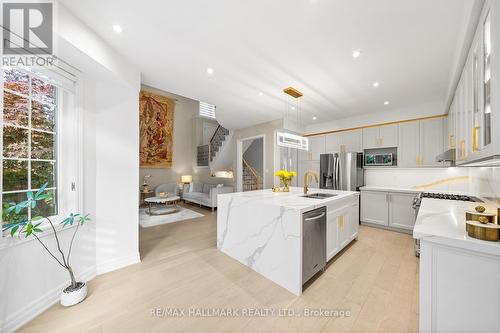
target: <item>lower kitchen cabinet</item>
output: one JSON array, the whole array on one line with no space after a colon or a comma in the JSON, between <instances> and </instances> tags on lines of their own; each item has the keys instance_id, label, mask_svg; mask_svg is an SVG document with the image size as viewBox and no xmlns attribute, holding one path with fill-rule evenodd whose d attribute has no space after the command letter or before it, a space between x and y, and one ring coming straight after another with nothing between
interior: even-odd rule
<instances>
[{"instance_id":1,"label":"lower kitchen cabinet","mask_svg":"<svg viewBox=\"0 0 500 333\"><path fill-rule=\"evenodd\" d=\"M409 230L413 230L415 222L415 211L412 206L416 194L412 193L389 193L388 200L389 218L388 222L390 227L405 229Z\"/></svg>"},{"instance_id":2,"label":"lower kitchen cabinet","mask_svg":"<svg viewBox=\"0 0 500 333\"><path fill-rule=\"evenodd\" d=\"M366 222L383 225L388 225L388 192L372 191L361 191L361 221Z\"/></svg>"},{"instance_id":3,"label":"lower kitchen cabinet","mask_svg":"<svg viewBox=\"0 0 500 333\"><path fill-rule=\"evenodd\" d=\"M398 229L412 230L416 220L415 212L412 206L413 200L417 195L417 193L393 192L361 190L361 222L379 225L391 228Z\"/></svg>"},{"instance_id":4,"label":"lower kitchen cabinet","mask_svg":"<svg viewBox=\"0 0 500 333\"><path fill-rule=\"evenodd\" d=\"M331 259L354 239L358 237L359 221L359 198L357 195L354 200L350 200L344 203L334 203L327 207L327 240L326 244L327 248L327 260Z\"/></svg>"}]
</instances>

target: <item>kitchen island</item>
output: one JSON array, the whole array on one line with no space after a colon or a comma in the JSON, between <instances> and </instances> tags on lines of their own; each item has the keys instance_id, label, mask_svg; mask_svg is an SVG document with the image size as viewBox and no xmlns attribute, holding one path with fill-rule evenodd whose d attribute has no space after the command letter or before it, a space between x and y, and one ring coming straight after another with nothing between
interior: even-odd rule
<instances>
[{"instance_id":1,"label":"kitchen island","mask_svg":"<svg viewBox=\"0 0 500 333\"><path fill-rule=\"evenodd\" d=\"M322 193L334 195L331 197L318 199L303 197L303 189L293 187L290 192L274 192L267 190L222 194L218 196L217 233L217 246L219 250L242 263L296 295L301 295L303 283L302 274L302 261L303 239L302 214L321 207L326 207L327 212L326 227L326 259L329 260L350 242L357 237L359 222L359 192L310 189L309 193Z\"/></svg>"}]
</instances>

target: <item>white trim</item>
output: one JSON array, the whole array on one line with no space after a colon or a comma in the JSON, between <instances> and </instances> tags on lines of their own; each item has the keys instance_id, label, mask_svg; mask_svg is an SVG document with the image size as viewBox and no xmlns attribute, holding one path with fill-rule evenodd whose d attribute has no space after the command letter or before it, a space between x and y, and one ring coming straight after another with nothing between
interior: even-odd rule
<instances>
[{"instance_id":1,"label":"white trim","mask_svg":"<svg viewBox=\"0 0 500 333\"><path fill-rule=\"evenodd\" d=\"M0 331L9 333L17 330L27 323L58 302L61 294L61 290L65 288L69 282L69 278L68 280L47 292L42 296L26 305L12 314L2 322L0 322ZM93 279L96 275L95 267L92 266L82 273L77 275L77 280L87 282Z\"/></svg>"},{"instance_id":2,"label":"white trim","mask_svg":"<svg viewBox=\"0 0 500 333\"><path fill-rule=\"evenodd\" d=\"M243 153L242 152L242 142L248 140L263 138L263 166L262 185L265 189L266 181L266 134L260 134L258 135L242 138L237 139L237 167L236 188L237 192L242 192L242 181L243 173L242 162L243 164L242 157Z\"/></svg>"},{"instance_id":3,"label":"white trim","mask_svg":"<svg viewBox=\"0 0 500 333\"><path fill-rule=\"evenodd\" d=\"M65 282L60 284L56 287L47 292L42 296L26 305L12 314L2 322L0 320L0 331L8 333L13 332L32 320L50 307L59 302L61 290L67 286L70 280L66 280ZM92 266L80 274L77 274L77 280L87 282L99 275L141 262L139 252L133 254L112 260L98 266Z\"/></svg>"},{"instance_id":4,"label":"white trim","mask_svg":"<svg viewBox=\"0 0 500 333\"><path fill-rule=\"evenodd\" d=\"M105 274L106 273L117 270L124 267L139 263L141 262L139 252L135 252L126 256L116 258L96 265L96 271L97 275Z\"/></svg>"}]
</instances>

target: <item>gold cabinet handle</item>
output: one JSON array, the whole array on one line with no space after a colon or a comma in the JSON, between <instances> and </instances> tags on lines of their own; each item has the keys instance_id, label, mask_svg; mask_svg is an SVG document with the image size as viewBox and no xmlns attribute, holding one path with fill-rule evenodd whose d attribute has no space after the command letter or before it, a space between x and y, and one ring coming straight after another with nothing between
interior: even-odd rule
<instances>
[{"instance_id":1,"label":"gold cabinet handle","mask_svg":"<svg viewBox=\"0 0 500 333\"><path fill-rule=\"evenodd\" d=\"M475 152L479 150L478 143L478 139L479 127L475 127L473 128L472 139L472 151Z\"/></svg>"},{"instance_id":2,"label":"gold cabinet handle","mask_svg":"<svg viewBox=\"0 0 500 333\"><path fill-rule=\"evenodd\" d=\"M450 135L449 138L449 145L451 149L454 148L455 148L455 140L454 135Z\"/></svg>"},{"instance_id":3,"label":"gold cabinet handle","mask_svg":"<svg viewBox=\"0 0 500 333\"><path fill-rule=\"evenodd\" d=\"M339 226L340 230L343 230L344 228L344 216L342 215L340 216L339 217Z\"/></svg>"},{"instance_id":4,"label":"gold cabinet handle","mask_svg":"<svg viewBox=\"0 0 500 333\"><path fill-rule=\"evenodd\" d=\"M346 152L345 145L340 145L340 151L341 153L345 153Z\"/></svg>"},{"instance_id":5,"label":"gold cabinet handle","mask_svg":"<svg viewBox=\"0 0 500 333\"><path fill-rule=\"evenodd\" d=\"M416 165L419 165L419 155L417 155L416 158Z\"/></svg>"}]
</instances>

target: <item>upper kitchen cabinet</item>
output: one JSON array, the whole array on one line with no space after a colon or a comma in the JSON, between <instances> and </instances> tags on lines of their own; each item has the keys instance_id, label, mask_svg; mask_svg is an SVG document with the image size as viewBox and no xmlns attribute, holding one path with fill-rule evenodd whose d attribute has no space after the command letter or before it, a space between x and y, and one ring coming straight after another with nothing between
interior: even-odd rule
<instances>
[{"instance_id":1,"label":"upper kitchen cabinet","mask_svg":"<svg viewBox=\"0 0 500 333\"><path fill-rule=\"evenodd\" d=\"M345 131L344 131L327 135L325 139L326 140L325 144L326 150L325 148L326 153L345 152L362 152L362 129Z\"/></svg>"},{"instance_id":2,"label":"upper kitchen cabinet","mask_svg":"<svg viewBox=\"0 0 500 333\"><path fill-rule=\"evenodd\" d=\"M381 148L388 147L398 147L398 125L387 125L383 126L364 128L362 132L363 138L363 149Z\"/></svg>"},{"instance_id":3,"label":"upper kitchen cabinet","mask_svg":"<svg viewBox=\"0 0 500 333\"><path fill-rule=\"evenodd\" d=\"M399 127L398 167L428 167L439 166L442 164L436 161L436 156L443 152L444 148L444 133L444 125L443 118L434 118L424 120L400 123Z\"/></svg>"},{"instance_id":4,"label":"upper kitchen cabinet","mask_svg":"<svg viewBox=\"0 0 500 333\"><path fill-rule=\"evenodd\" d=\"M363 151L362 142L362 131L363 130L359 129L358 130L354 130L342 132L341 139L341 152L343 148L345 152L361 152Z\"/></svg>"},{"instance_id":5,"label":"upper kitchen cabinet","mask_svg":"<svg viewBox=\"0 0 500 333\"><path fill-rule=\"evenodd\" d=\"M309 137L309 147L308 151L299 150L299 154L298 159L303 161L306 160L319 161L320 159L320 155L325 153L325 136L321 135L317 136L315 136Z\"/></svg>"},{"instance_id":6,"label":"upper kitchen cabinet","mask_svg":"<svg viewBox=\"0 0 500 333\"><path fill-rule=\"evenodd\" d=\"M433 118L419 121L420 129L420 160L419 166L428 167L441 166L441 162L436 162L436 156L442 153L444 149L443 137L444 125L443 118Z\"/></svg>"},{"instance_id":7,"label":"upper kitchen cabinet","mask_svg":"<svg viewBox=\"0 0 500 333\"><path fill-rule=\"evenodd\" d=\"M341 151L341 139L340 141L341 134L339 133L333 133L325 136L325 152L328 153L332 153Z\"/></svg>"},{"instance_id":8,"label":"upper kitchen cabinet","mask_svg":"<svg viewBox=\"0 0 500 333\"><path fill-rule=\"evenodd\" d=\"M476 165L480 166L495 165L500 165L500 116L499 112L500 104L500 53L499 49L500 45L500 1L486 1L477 28L473 41L469 50L467 61L462 71L460 81L454 94L449 113L455 127L452 135L450 124L448 130L449 137L455 135L456 139L455 144L457 165Z\"/></svg>"},{"instance_id":9,"label":"upper kitchen cabinet","mask_svg":"<svg viewBox=\"0 0 500 333\"><path fill-rule=\"evenodd\" d=\"M398 167L415 167L419 165L420 159L420 124L417 120L412 122L407 122L399 124L399 136L398 159Z\"/></svg>"}]
</instances>

